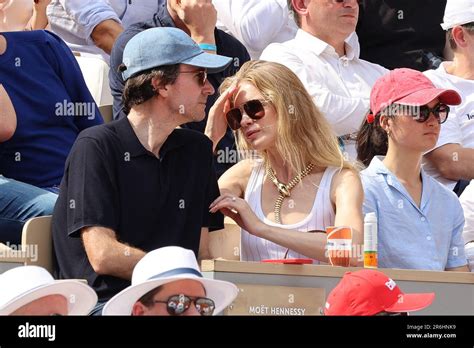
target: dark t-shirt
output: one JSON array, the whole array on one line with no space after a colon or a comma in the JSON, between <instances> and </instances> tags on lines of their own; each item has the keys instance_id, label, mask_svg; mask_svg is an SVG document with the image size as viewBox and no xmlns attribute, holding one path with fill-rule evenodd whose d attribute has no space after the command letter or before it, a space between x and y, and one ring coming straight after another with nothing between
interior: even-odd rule
<instances>
[{"instance_id":1,"label":"dark t-shirt","mask_svg":"<svg viewBox=\"0 0 474 348\"><path fill-rule=\"evenodd\" d=\"M446 0L425 0L421 1L411 0L361 0L359 20L356 31L358 35L361 48L361 58L381 65L389 69L405 67L423 71L435 67L442 60L445 43L445 33L439 24L443 22L443 17L446 4Z\"/></svg>"},{"instance_id":2,"label":"dark t-shirt","mask_svg":"<svg viewBox=\"0 0 474 348\"><path fill-rule=\"evenodd\" d=\"M58 278L69 278L86 279L98 294L100 301L109 298L130 284L128 281L110 276L103 276L95 273L88 259L80 237L81 229L88 226L101 226L115 230L118 240L131 246L147 251L166 246L177 245L198 252L201 228L209 225L209 206L219 193L212 161L212 149L210 140L202 134L191 130L177 129L173 131L163 145L158 158L144 148L136 136L127 117L104 125L90 128L80 134L68 157L58 199L53 216L53 236Z\"/></svg>"},{"instance_id":3,"label":"dark t-shirt","mask_svg":"<svg viewBox=\"0 0 474 348\"><path fill-rule=\"evenodd\" d=\"M122 94L124 87L124 82L121 73L117 70L122 63L123 57L123 51L129 40L137 34L147 29L158 27L176 27L167 10L166 6L162 6L150 21L137 23L125 29L117 39L112 50L110 60L109 82L113 98L113 107L114 119L125 117L127 113L123 106L122 99ZM245 62L249 61L250 57L245 47L236 39L223 31L215 29L215 37L217 49L217 54L235 58L234 60L224 71L217 73L208 75L208 80L217 92L213 95L208 97L206 107L206 115L218 97L218 89L224 79L235 74ZM215 165L218 176L219 176L236 162L236 156L223 156L227 153L229 154L236 153L234 139L232 131L228 129L225 135L216 148L217 153L222 155L215 157ZM182 127L203 132L207 121L207 116L203 121L190 123L183 125Z\"/></svg>"},{"instance_id":4,"label":"dark t-shirt","mask_svg":"<svg viewBox=\"0 0 474 348\"><path fill-rule=\"evenodd\" d=\"M14 107L17 123L16 130L12 138L0 144L0 173L7 177L36 186L46 188L59 185L63 174L66 159L75 139L83 129L103 123L102 117L87 87L78 64L72 52L58 36L50 32L37 30L38 31L4 32L0 34L7 40L7 48L4 54L0 54L0 84L5 90ZM0 114L4 107L0 103Z\"/></svg>"}]
</instances>

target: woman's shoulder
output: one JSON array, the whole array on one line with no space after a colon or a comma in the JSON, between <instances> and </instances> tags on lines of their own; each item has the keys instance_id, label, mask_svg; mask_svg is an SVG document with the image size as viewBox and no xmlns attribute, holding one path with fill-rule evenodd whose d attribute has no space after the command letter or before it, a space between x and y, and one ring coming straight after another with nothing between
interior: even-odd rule
<instances>
[{"instance_id":1,"label":"woman's shoulder","mask_svg":"<svg viewBox=\"0 0 474 348\"><path fill-rule=\"evenodd\" d=\"M432 189L433 193L437 196L439 200L445 202L453 203L460 206L461 207L459 199L455 192L454 192L438 181L434 178L425 173L424 172L423 178L428 181L428 182Z\"/></svg>"},{"instance_id":2,"label":"woman's shoulder","mask_svg":"<svg viewBox=\"0 0 474 348\"><path fill-rule=\"evenodd\" d=\"M325 170L333 174L331 185L333 191L337 190L340 188L344 191L352 191L361 189L361 179L359 173L356 169L350 168L345 168L329 167Z\"/></svg>"},{"instance_id":3,"label":"woman's shoulder","mask_svg":"<svg viewBox=\"0 0 474 348\"><path fill-rule=\"evenodd\" d=\"M233 187L234 189L239 190L242 195L245 191L248 183L253 171L263 167L262 161L257 161L253 159L245 159L238 162L229 169L223 174L219 180L219 186L229 188Z\"/></svg>"},{"instance_id":4,"label":"woman's shoulder","mask_svg":"<svg viewBox=\"0 0 474 348\"><path fill-rule=\"evenodd\" d=\"M343 181L353 181L360 182L360 176L359 171L353 168L328 167L327 167L326 171L330 173L328 174L333 174L333 182L334 180Z\"/></svg>"}]
</instances>

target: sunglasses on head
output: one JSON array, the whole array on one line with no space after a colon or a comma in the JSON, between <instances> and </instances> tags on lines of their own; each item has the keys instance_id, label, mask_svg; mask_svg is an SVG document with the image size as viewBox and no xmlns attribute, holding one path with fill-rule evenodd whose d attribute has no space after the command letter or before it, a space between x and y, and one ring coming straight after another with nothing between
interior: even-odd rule
<instances>
[{"instance_id":1,"label":"sunglasses on head","mask_svg":"<svg viewBox=\"0 0 474 348\"><path fill-rule=\"evenodd\" d=\"M414 117L415 121L421 123L426 122L429 118L431 113L434 115L438 122L440 124L444 123L447 119L450 109L448 105L441 103L439 103L432 108L431 108L426 105L419 107L418 112Z\"/></svg>"},{"instance_id":2,"label":"sunglasses on head","mask_svg":"<svg viewBox=\"0 0 474 348\"><path fill-rule=\"evenodd\" d=\"M266 101L262 100L254 99L255 100L250 100L246 102L237 108L233 108L228 111L226 115L227 122L229 126L232 130L237 130L241 127L241 123L243 115L242 109L251 119L256 120L263 118L265 116L265 112L264 105L266 105Z\"/></svg>"},{"instance_id":3,"label":"sunglasses on head","mask_svg":"<svg viewBox=\"0 0 474 348\"><path fill-rule=\"evenodd\" d=\"M208 298L200 297L190 297L182 294L170 296L166 301L160 301L154 300L153 303L165 303L167 306L167 310L170 315L174 316L181 315L187 311L193 302L201 316L211 316L215 309L215 304L213 300Z\"/></svg>"},{"instance_id":4,"label":"sunglasses on head","mask_svg":"<svg viewBox=\"0 0 474 348\"><path fill-rule=\"evenodd\" d=\"M196 70L192 71L179 71L179 73L184 73L182 74L190 73L194 73L198 79L198 82L201 87L204 86L207 80L207 71L205 70Z\"/></svg>"}]
</instances>

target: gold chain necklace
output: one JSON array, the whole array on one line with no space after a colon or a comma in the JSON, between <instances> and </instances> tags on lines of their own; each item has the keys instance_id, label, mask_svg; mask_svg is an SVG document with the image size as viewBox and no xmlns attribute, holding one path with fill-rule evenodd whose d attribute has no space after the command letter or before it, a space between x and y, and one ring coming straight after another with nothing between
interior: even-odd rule
<instances>
[{"instance_id":1,"label":"gold chain necklace","mask_svg":"<svg viewBox=\"0 0 474 348\"><path fill-rule=\"evenodd\" d=\"M266 174L275 185L279 192L279 196L275 202L274 209L275 221L281 225L281 209L284 198L290 197L291 189L295 187L301 180L311 172L315 164L309 163L305 169L298 175L293 178L289 183L285 185L278 180L275 175L275 171L268 165L266 170Z\"/></svg>"}]
</instances>

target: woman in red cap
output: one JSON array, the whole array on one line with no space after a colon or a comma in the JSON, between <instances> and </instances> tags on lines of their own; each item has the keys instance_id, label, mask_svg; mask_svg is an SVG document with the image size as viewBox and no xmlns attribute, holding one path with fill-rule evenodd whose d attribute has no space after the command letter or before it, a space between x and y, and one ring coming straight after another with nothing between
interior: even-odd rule
<instances>
[{"instance_id":1,"label":"woman in red cap","mask_svg":"<svg viewBox=\"0 0 474 348\"><path fill-rule=\"evenodd\" d=\"M461 205L455 194L424 173L421 167L423 154L435 146L440 132L440 126L449 115L449 105L458 105L461 101L459 94L453 90L438 89L420 72L409 69L395 69L378 80L372 89L370 102L371 110L360 130L357 147L359 160L369 167L361 173L365 194L364 213L375 212L378 218L378 249L379 267L387 268L468 271L462 236L464 221Z\"/></svg>"}]
</instances>

